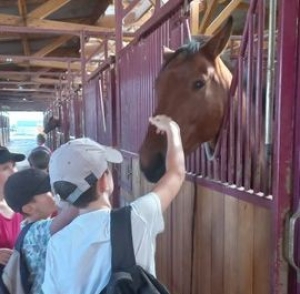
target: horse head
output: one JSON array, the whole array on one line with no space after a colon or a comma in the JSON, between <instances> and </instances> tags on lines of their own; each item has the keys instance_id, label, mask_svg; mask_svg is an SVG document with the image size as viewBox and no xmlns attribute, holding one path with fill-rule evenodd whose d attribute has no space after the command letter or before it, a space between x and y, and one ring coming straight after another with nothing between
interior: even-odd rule
<instances>
[{"instance_id":1,"label":"horse head","mask_svg":"<svg viewBox=\"0 0 300 294\"><path fill-rule=\"evenodd\" d=\"M226 24L212 37L199 37L175 51L167 50L164 51L164 64L156 79L155 86L158 104L156 109L153 115L162 114L168 115L180 126L183 145L186 156L196 149L201 143L208 142L213 147L218 135L222 123L228 100L230 87L232 76L229 70L221 60L219 56L225 47L231 34L232 24L232 18L229 18ZM157 182L165 172L165 157L167 145L165 137L157 135L153 126L149 125L146 135L140 149L140 164L141 170L149 181L153 182Z\"/></svg>"},{"instance_id":2,"label":"horse head","mask_svg":"<svg viewBox=\"0 0 300 294\"><path fill-rule=\"evenodd\" d=\"M61 123L59 118L56 118L52 116L50 118L44 121L44 128L43 132L47 134L48 133L56 128L61 126Z\"/></svg>"}]
</instances>

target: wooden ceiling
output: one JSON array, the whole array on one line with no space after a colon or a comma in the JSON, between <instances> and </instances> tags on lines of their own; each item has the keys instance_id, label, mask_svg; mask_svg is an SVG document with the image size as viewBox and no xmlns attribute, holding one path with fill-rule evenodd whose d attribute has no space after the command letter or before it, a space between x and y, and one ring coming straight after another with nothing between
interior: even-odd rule
<instances>
[{"instance_id":1,"label":"wooden ceiling","mask_svg":"<svg viewBox=\"0 0 300 294\"><path fill-rule=\"evenodd\" d=\"M121 3L123 9L126 13L122 20L122 46L134 38L135 32L154 15L155 11L173 0L162 0L158 1L148 0L0 0L0 110L45 110L51 101L56 100L58 93L65 91L77 91L80 87L84 72L91 75L109 55L114 55L116 51L116 22L115 7L116 3ZM242 17L244 19L249 0L189 0L185 2L190 4L190 16L191 30L193 34L203 33L212 34L222 23L226 18L236 10L243 12Z\"/></svg>"},{"instance_id":2,"label":"wooden ceiling","mask_svg":"<svg viewBox=\"0 0 300 294\"><path fill-rule=\"evenodd\" d=\"M39 108L55 98L58 88L72 81L73 87L77 87L75 74L80 74L81 66L81 38L84 31L86 36L95 35L95 42L100 39L102 34L113 34L115 30L111 27L105 27L105 22L99 26L99 20L105 13L111 4L111 0L1 0L0 6L0 104L8 104L15 109L18 102L22 102L23 106L28 109ZM86 54L88 54L88 47L93 44L89 40L84 41L86 48Z\"/></svg>"}]
</instances>

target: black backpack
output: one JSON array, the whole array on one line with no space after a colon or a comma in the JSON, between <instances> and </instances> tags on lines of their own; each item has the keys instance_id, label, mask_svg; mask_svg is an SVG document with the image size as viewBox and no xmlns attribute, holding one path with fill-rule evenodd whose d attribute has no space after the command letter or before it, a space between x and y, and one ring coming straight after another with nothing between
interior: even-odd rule
<instances>
[{"instance_id":1,"label":"black backpack","mask_svg":"<svg viewBox=\"0 0 300 294\"><path fill-rule=\"evenodd\" d=\"M168 290L152 275L136 264L132 240L131 223L131 206L127 206L120 209L111 211L111 233L112 255L112 273L109 282L106 287L102 290L100 294L169 294Z\"/></svg>"}]
</instances>

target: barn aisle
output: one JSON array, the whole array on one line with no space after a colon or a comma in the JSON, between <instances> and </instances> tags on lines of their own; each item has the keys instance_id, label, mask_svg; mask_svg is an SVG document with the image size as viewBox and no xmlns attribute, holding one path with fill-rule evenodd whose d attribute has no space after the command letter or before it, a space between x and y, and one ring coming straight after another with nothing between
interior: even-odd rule
<instances>
[{"instance_id":1,"label":"barn aisle","mask_svg":"<svg viewBox=\"0 0 300 294\"><path fill-rule=\"evenodd\" d=\"M11 139L7 146L11 152L21 153L25 154L27 158L30 153L32 149L36 147L36 136L34 135L29 135L21 134L23 135L11 133L10 138ZM22 162L17 163L18 170L21 170L30 166L28 162L27 159Z\"/></svg>"}]
</instances>

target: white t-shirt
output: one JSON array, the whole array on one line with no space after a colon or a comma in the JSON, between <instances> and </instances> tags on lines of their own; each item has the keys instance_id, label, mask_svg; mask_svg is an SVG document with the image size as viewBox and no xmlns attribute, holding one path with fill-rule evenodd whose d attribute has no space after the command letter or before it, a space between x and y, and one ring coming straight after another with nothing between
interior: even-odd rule
<instances>
[{"instance_id":1,"label":"white t-shirt","mask_svg":"<svg viewBox=\"0 0 300 294\"><path fill-rule=\"evenodd\" d=\"M52 236L48 245L46 261L46 269L42 289L45 294L98 294L105 287L109 280L111 273L111 254L110 231L110 210L103 209L83 214L77 217L71 224ZM155 275L155 243L156 235L164 230L164 223L162 214L160 201L158 197L155 193L150 193L142 197L131 203L132 208L131 217L132 233L134 249L137 264L141 265L146 270Z\"/></svg>"}]
</instances>

